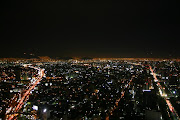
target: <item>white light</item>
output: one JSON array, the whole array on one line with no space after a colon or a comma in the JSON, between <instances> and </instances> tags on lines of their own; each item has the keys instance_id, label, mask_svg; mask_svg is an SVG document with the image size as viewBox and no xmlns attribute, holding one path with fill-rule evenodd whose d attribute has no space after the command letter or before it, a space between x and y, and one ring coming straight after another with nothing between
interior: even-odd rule
<instances>
[{"instance_id":1,"label":"white light","mask_svg":"<svg viewBox=\"0 0 180 120\"><path fill-rule=\"evenodd\" d=\"M159 92L162 97L163 95L161 94L163 94L160 88L159 91Z\"/></svg>"},{"instance_id":2,"label":"white light","mask_svg":"<svg viewBox=\"0 0 180 120\"><path fill-rule=\"evenodd\" d=\"M38 106L34 105L33 104L33 108L32 106L33 110L38 110Z\"/></svg>"},{"instance_id":3,"label":"white light","mask_svg":"<svg viewBox=\"0 0 180 120\"><path fill-rule=\"evenodd\" d=\"M156 82L158 82L158 80L156 79L153 80Z\"/></svg>"},{"instance_id":4,"label":"white light","mask_svg":"<svg viewBox=\"0 0 180 120\"><path fill-rule=\"evenodd\" d=\"M74 106L73 104L71 107L72 109L76 107Z\"/></svg>"},{"instance_id":5,"label":"white light","mask_svg":"<svg viewBox=\"0 0 180 120\"><path fill-rule=\"evenodd\" d=\"M143 90L144 93L145 91L150 92L152 90Z\"/></svg>"},{"instance_id":6,"label":"white light","mask_svg":"<svg viewBox=\"0 0 180 120\"><path fill-rule=\"evenodd\" d=\"M44 109L43 112L45 113L47 110L48 109Z\"/></svg>"}]
</instances>

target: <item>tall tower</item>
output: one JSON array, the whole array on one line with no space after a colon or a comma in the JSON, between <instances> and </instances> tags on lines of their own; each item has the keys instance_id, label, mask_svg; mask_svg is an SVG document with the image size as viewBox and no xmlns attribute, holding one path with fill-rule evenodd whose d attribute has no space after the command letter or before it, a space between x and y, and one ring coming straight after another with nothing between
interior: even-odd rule
<instances>
[{"instance_id":1,"label":"tall tower","mask_svg":"<svg viewBox=\"0 0 180 120\"><path fill-rule=\"evenodd\" d=\"M15 72L16 78L15 76L16 80L21 80L21 71L20 67L16 66L15 68Z\"/></svg>"}]
</instances>

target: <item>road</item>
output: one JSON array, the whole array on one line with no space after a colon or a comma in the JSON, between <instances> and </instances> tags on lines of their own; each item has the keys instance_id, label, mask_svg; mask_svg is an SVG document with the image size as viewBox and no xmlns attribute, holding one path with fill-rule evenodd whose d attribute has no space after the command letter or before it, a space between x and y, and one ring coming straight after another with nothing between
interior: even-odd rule
<instances>
[{"instance_id":1,"label":"road","mask_svg":"<svg viewBox=\"0 0 180 120\"><path fill-rule=\"evenodd\" d=\"M117 106L118 108L118 104L123 97L124 97L125 93L125 89L129 87L132 81L135 76L133 75L131 79L124 87L121 92L121 94L120 98L116 100L114 107L109 110L110 111L110 115L113 115L113 111L116 110ZM106 120L109 120L109 113L106 117Z\"/></svg>"},{"instance_id":2,"label":"road","mask_svg":"<svg viewBox=\"0 0 180 120\"><path fill-rule=\"evenodd\" d=\"M28 100L30 93L30 91L34 89L37 84L41 81L43 76L44 76L44 69L39 68L31 66L28 66L28 67L38 70L38 77L36 77L36 79L31 83L29 85L26 89L26 90L23 91L24 94L20 97L18 98L16 94L11 100L13 100L9 103L13 104L12 103L16 105L11 106L6 112L6 117L7 115L6 119L9 120L16 119L16 115L17 116L19 111L27 100Z\"/></svg>"},{"instance_id":3,"label":"road","mask_svg":"<svg viewBox=\"0 0 180 120\"><path fill-rule=\"evenodd\" d=\"M154 82L157 82L157 85L159 89L161 92L160 93L161 95L165 100L167 104L170 111L171 111L171 115L172 115L174 120L179 120L179 117L176 111L169 100L168 99L169 95L168 97L166 92L165 94L165 91L159 82L159 81L156 76L156 72L155 74L151 66L149 66L149 67L154 79ZM162 93L163 90L163 95Z\"/></svg>"},{"instance_id":4,"label":"road","mask_svg":"<svg viewBox=\"0 0 180 120\"><path fill-rule=\"evenodd\" d=\"M178 114L172 105L168 98L170 97L168 95L163 88L160 83L160 79L159 81L157 77L158 74L154 72L154 71L150 65L149 64L149 69L150 69L152 76L153 74L154 82L156 82L160 92L161 97L163 97L167 104L169 109L171 112L171 114L173 118L173 120L179 120L179 118ZM142 65L137 63L133 63L129 62L129 64L138 65L144 66Z\"/></svg>"}]
</instances>

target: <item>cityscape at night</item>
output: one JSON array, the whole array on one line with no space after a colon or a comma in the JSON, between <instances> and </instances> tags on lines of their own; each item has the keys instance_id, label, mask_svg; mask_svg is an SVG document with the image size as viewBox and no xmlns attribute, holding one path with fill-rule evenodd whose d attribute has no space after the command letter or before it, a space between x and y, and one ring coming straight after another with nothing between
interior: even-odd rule
<instances>
[{"instance_id":1,"label":"cityscape at night","mask_svg":"<svg viewBox=\"0 0 180 120\"><path fill-rule=\"evenodd\" d=\"M0 73L0 120L180 120L180 46L179 42L180 38L179 34L180 26L180 5L178 1L173 1L167 0L159 1L155 0L147 1L140 0L116 1L107 0L100 1L96 0L86 1L75 0L65 1L50 1L46 0L40 1L17 1L19 0L7 1L3 0L0 5L1 12Z\"/></svg>"},{"instance_id":2,"label":"cityscape at night","mask_svg":"<svg viewBox=\"0 0 180 120\"><path fill-rule=\"evenodd\" d=\"M1 59L0 64L0 90L1 94L0 109L2 119L12 120L17 119L28 119L69 120L115 120L122 119L133 120L131 119L140 120L146 119L150 120L154 119L159 120L178 120L180 108L179 109L180 100L179 102L180 64L179 59L170 60L166 59L148 59L142 58L136 59L124 58L118 59L112 58L107 59L103 58L99 59L96 58L92 59L75 59L63 60L51 59L46 56L35 59Z\"/></svg>"}]
</instances>

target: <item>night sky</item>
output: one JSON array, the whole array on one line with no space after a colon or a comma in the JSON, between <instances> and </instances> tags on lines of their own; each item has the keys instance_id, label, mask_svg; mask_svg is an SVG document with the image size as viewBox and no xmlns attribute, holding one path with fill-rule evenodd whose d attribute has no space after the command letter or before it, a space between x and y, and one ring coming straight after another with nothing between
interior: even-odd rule
<instances>
[{"instance_id":1,"label":"night sky","mask_svg":"<svg viewBox=\"0 0 180 120\"><path fill-rule=\"evenodd\" d=\"M174 0L129 0L118 0L118 2L113 1L85 0L73 0L75 1L59 0L53 1L41 0L34 1L28 0L20 1L16 0L10 1L5 0L0 2L1 16L1 32L0 57L22 57L24 52L31 53L42 56L63 57L61 56L83 57L87 56L88 57L180 57L180 50L178 42L180 39L180 16L179 3Z\"/></svg>"}]
</instances>

